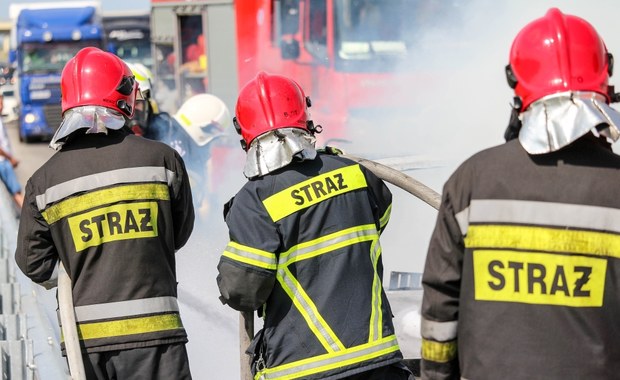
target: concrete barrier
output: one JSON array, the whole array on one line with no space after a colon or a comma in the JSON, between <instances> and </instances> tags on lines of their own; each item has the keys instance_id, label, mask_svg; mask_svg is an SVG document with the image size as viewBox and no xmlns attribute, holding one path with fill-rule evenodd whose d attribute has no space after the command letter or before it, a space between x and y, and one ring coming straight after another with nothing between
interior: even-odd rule
<instances>
[{"instance_id":1,"label":"concrete barrier","mask_svg":"<svg viewBox=\"0 0 620 380\"><path fill-rule=\"evenodd\" d=\"M54 313L44 313L52 304L54 296L43 288L33 283L18 270L14 261L14 254L17 238L18 216L13 200L4 186L0 185L0 346L0 378L15 380L33 380L37 379L54 380L65 380L70 378L66 363L60 352L58 325L48 317Z\"/></svg>"}]
</instances>

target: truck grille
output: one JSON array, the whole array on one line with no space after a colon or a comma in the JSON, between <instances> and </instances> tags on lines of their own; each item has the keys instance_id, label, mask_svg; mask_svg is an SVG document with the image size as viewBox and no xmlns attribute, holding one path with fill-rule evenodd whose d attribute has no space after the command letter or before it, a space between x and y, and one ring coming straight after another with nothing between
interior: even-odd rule
<instances>
[{"instance_id":1,"label":"truck grille","mask_svg":"<svg viewBox=\"0 0 620 380\"><path fill-rule=\"evenodd\" d=\"M44 115L46 119L48 126L55 131L58 129L62 120L61 112L62 110L61 105L44 105Z\"/></svg>"}]
</instances>

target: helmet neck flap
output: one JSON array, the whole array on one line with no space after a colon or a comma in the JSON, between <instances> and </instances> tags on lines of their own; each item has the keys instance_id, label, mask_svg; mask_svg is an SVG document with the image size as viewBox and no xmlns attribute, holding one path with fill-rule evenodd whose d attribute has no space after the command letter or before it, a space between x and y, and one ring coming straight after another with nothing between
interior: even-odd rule
<instances>
[{"instance_id":1,"label":"helmet neck flap","mask_svg":"<svg viewBox=\"0 0 620 380\"><path fill-rule=\"evenodd\" d=\"M107 134L108 129L119 130L125 125L126 119L121 113L110 108L99 106L82 106L69 109L63 115L63 119L59 127L53 136L49 145L49 147L57 151L61 149L69 135L80 129L87 129L86 133L102 133Z\"/></svg>"},{"instance_id":2,"label":"helmet neck flap","mask_svg":"<svg viewBox=\"0 0 620 380\"><path fill-rule=\"evenodd\" d=\"M589 132L602 135L614 143L620 136L620 113L608 105L604 96L596 92L565 92L546 96L531 104L526 111L521 113L520 118L522 125L518 137L521 144L529 154L542 154L556 151L568 145ZM600 130L601 125L608 126Z\"/></svg>"},{"instance_id":3,"label":"helmet neck flap","mask_svg":"<svg viewBox=\"0 0 620 380\"><path fill-rule=\"evenodd\" d=\"M317 153L315 149L316 138L309 132L299 128L280 128L261 135L255 138L251 143L247 151L246 160L243 172L245 176L249 179L262 176L284 167L294 161L298 161L311 160L315 158Z\"/></svg>"}]
</instances>

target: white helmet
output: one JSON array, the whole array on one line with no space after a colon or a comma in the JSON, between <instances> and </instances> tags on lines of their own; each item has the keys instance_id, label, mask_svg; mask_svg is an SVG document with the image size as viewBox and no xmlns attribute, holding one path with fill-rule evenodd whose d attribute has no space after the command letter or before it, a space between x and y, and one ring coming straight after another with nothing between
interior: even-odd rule
<instances>
[{"instance_id":1,"label":"white helmet","mask_svg":"<svg viewBox=\"0 0 620 380\"><path fill-rule=\"evenodd\" d=\"M154 78L151 70L141 63L132 63L126 62L129 67L134 75L139 85L139 88L143 95L146 99L150 99L152 96L152 90Z\"/></svg>"},{"instance_id":2,"label":"white helmet","mask_svg":"<svg viewBox=\"0 0 620 380\"><path fill-rule=\"evenodd\" d=\"M231 119L229 110L225 103L215 95L203 93L195 95L186 100L179 109L174 116L175 120L182 126L196 143L198 146L203 146L212 140L215 136L224 132L230 123Z\"/></svg>"}]
</instances>

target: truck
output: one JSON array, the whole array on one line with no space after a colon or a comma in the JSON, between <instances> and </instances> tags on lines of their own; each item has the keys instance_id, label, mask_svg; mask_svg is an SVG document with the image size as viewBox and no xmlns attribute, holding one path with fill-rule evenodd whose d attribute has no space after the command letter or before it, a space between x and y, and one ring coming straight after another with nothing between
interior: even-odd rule
<instances>
[{"instance_id":1,"label":"truck","mask_svg":"<svg viewBox=\"0 0 620 380\"><path fill-rule=\"evenodd\" d=\"M260 71L289 76L295 79L312 99L311 117L327 127L319 137L322 141L359 138L380 126L386 143L393 138L386 126L410 121L410 88L430 79L415 73L411 54L418 27L413 16L428 11L426 1L395 0L387 2L376 0L264 0L246 1L224 0L191 0L187 1L151 0L152 38L155 74L164 92L161 98L172 103L163 107L176 108L191 95L200 92L210 92L220 97L232 106L239 89Z\"/></svg>"},{"instance_id":2,"label":"truck","mask_svg":"<svg viewBox=\"0 0 620 380\"><path fill-rule=\"evenodd\" d=\"M104 12L102 18L106 44L106 50L117 55L125 61L131 63L143 63L147 68L151 69L153 62L151 51L150 36L150 12L147 10L128 10L126 11L112 11Z\"/></svg>"},{"instance_id":3,"label":"truck","mask_svg":"<svg viewBox=\"0 0 620 380\"><path fill-rule=\"evenodd\" d=\"M19 120L19 139L23 142L38 140L50 140L61 121L61 94L60 83L61 73L67 61L83 48L89 46L103 48L104 37L101 19L101 7L98 1L70 1L50 3L11 3L9 9L9 16L12 21L10 59L16 66L16 89L20 103Z\"/></svg>"}]
</instances>

